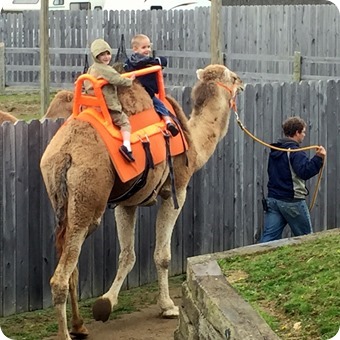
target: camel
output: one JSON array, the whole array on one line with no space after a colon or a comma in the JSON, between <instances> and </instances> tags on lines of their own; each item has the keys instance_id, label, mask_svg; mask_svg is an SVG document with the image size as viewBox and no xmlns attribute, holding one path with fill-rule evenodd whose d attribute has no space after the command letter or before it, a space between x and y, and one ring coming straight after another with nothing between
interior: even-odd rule
<instances>
[{"instance_id":1,"label":"camel","mask_svg":"<svg viewBox=\"0 0 340 340\"><path fill-rule=\"evenodd\" d=\"M9 113L8 112L0 111L0 126L3 122L8 121L14 123L17 121L18 121L18 119Z\"/></svg>"},{"instance_id":2,"label":"camel","mask_svg":"<svg viewBox=\"0 0 340 340\"><path fill-rule=\"evenodd\" d=\"M62 90L58 92L57 93L51 102L45 114L41 119L41 121L42 121L47 118L52 119L63 118L67 118L71 115L73 106L73 98L74 96L73 91L63 90Z\"/></svg>"},{"instance_id":3,"label":"camel","mask_svg":"<svg viewBox=\"0 0 340 340\"><path fill-rule=\"evenodd\" d=\"M232 101L238 92L243 89L243 84L239 77L223 65L210 65L203 69L197 70L198 81L192 92L193 109L188 120L177 102L173 98L168 97L183 127L184 134L188 143L188 151L173 158L176 192L179 209L175 209L172 198L162 194L161 186L166 186L169 178L169 169L165 161L150 169L145 186L133 196L122 202L115 208L115 216L120 248L118 268L114 281L108 291L96 300L93 306L93 315L96 320L106 321L118 300L118 294L125 279L135 264L134 238L137 208L155 189L161 201L156 220L156 239L154 258L158 276L159 290L158 304L163 318L179 317L179 310L169 295L168 268L171 258L171 237L175 223L185 202L187 186L192 175L204 165L214 152L219 141L226 135L228 128ZM77 298L77 287L78 277L77 264L83 242L98 226L104 212L112 188L119 191L131 183L116 182L117 176L104 143L89 123L71 119L63 128L58 130L43 154L41 161L41 170L47 191L56 215L57 224L56 233L56 244L59 261L50 281L53 301L58 321L58 339L71 340L70 334L79 337L86 337L88 332L79 312ZM130 108L134 101L144 98L147 108L149 104L145 90L140 87L138 96L121 98L123 108L129 115L125 100L129 100ZM69 335L67 325L66 304L69 293L72 309L72 328Z\"/></svg>"}]
</instances>

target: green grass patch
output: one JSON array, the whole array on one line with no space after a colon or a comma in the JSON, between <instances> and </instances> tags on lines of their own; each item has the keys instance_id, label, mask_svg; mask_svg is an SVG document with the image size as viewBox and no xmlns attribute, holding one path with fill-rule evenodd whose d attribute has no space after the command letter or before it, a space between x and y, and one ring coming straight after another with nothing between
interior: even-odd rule
<instances>
[{"instance_id":1,"label":"green grass patch","mask_svg":"<svg viewBox=\"0 0 340 340\"><path fill-rule=\"evenodd\" d=\"M235 273L243 272L242 278L231 283L245 300L249 302L262 316L281 339L318 340L326 340L332 338L338 332L340 324L340 296L339 292L340 282L340 232L332 235L327 234L298 245L283 246L272 251L265 253L246 256L237 256L220 260L219 264L227 278Z\"/></svg>"},{"instance_id":2,"label":"green grass patch","mask_svg":"<svg viewBox=\"0 0 340 340\"><path fill-rule=\"evenodd\" d=\"M44 310L39 310L32 312L23 313L1 318L0 319L0 326L4 334L8 337L14 340L36 340L45 338L57 334L58 326L54 310L52 307ZM118 304L110 315L110 319L115 319L121 315L131 313L139 310L157 302L158 292L158 285L155 283L124 291L119 294L119 299ZM89 299L79 302L80 312L86 324L94 321L92 315L92 306L96 299ZM185 279L184 275L169 278L169 283L170 289L176 289L180 287ZM69 304L67 310L69 321L71 316Z\"/></svg>"},{"instance_id":3,"label":"green grass patch","mask_svg":"<svg viewBox=\"0 0 340 340\"><path fill-rule=\"evenodd\" d=\"M0 110L8 112L17 118L21 120L29 121L35 119L41 119L41 109L40 92L36 92L29 93L20 93L0 94ZM56 93L54 92L50 94L50 100L52 100Z\"/></svg>"}]
</instances>

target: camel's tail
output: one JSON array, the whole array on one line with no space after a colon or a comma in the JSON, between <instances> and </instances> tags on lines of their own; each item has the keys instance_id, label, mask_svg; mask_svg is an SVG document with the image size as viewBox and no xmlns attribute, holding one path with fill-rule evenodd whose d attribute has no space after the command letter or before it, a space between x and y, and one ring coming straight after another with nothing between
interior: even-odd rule
<instances>
[{"instance_id":1,"label":"camel's tail","mask_svg":"<svg viewBox=\"0 0 340 340\"><path fill-rule=\"evenodd\" d=\"M56 249L59 258L63 250L64 238L67 226L67 213L68 199L67 176L67 170L71 167L72 159L70 154L55 154L53 157L53 169L49 167L49 161L45 159L41 164L43 176L51 203L55 212L56 222ZM60 157L60 160L55 159Z\"/></svg>"}]
</instances>

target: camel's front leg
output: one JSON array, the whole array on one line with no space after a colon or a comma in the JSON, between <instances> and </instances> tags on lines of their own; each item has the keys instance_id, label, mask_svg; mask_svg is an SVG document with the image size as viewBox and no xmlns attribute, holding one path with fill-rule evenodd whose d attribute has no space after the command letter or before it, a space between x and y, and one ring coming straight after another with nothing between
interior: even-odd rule
<instances>
[{"instance_id":1,"label":"camel's front leg","mask_svg":"<svg viewBox=\"0 0 340 340\"><path fill-rule=\"evenodd\" d=\"M118 206L115 210L115 214L118 237L119 238L120 250L118 269L113 283L109 290L103 296L98 299L93 306L93 315L95 320L107 321L113 308L118 302L118 294L125 279L134 266L136 258L134 249L136 214L137 207L124 207Z\"/></svg>"},{"instance_id":2,"label":"camel's front leg","mask_svg":"<svg viewBox=\"0 0 340 340\"><path fill-rule=\"evenodd\" d=\"M174 209L172 198L163 201L157 215L156 228L156 242L154 255L154 259L158 275L159 289L159 294L158 303L162 311L162 316L165 318L170 318L177 317L179 313L178 307L174 305L174 301L170 298L168 280L168 269L171 258L171 239L174 226L183 206L186 195L186 189L177 190L177 194L179 209Z\"/></svg>"}]
</instances>

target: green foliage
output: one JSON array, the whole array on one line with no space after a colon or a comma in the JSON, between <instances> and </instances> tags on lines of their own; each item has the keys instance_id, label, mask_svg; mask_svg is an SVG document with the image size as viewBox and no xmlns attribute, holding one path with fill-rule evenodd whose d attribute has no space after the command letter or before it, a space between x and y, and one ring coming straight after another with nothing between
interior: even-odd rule
<instances>
[{"instance_id":1,"label":"green foliage","mask_svg":"<svg viewBox=\"0 0 340 340\"><path fill-rule=\"evenodd\" d=\"M297 245L284 246L270 252L243 257L238 256L221 260L219 264L226 275L235 270L241 270L247 273L246 279L237 281L233 285L245 299L251 303L254 308L258 310L272 328L282 339L289 339L294 332L293 327L295 323L301 322L300 339L329 339L337 333L339 326L340 296L339 292L340 282L339 270L340 256L340 233L321 235L319 238Z\"/></svg>"}]
</instances>

